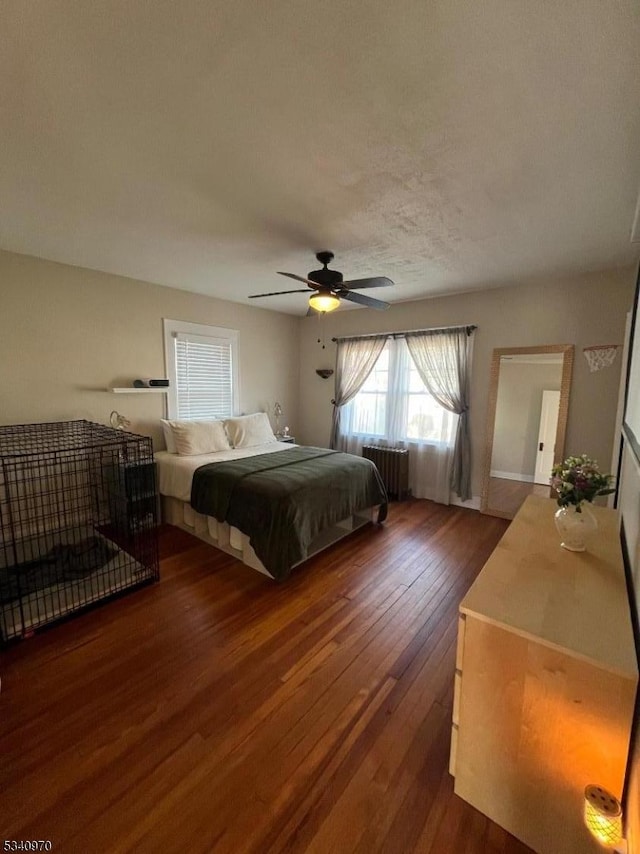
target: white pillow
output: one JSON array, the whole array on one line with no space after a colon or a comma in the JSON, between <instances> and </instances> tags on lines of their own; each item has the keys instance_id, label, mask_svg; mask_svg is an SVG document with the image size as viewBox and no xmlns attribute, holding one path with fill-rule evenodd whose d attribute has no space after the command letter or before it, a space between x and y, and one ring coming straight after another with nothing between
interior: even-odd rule
<instances>
[{"instance_id":1,"label":"white pillow","mask_svg":"<svg viewBox=\"0 0 640 854\"><path fill-rule=\"evenodd\" d=\"M180 455L197 455L229 450L230 448L223 422L215 420L207 421L169 421L176 452Z\"/></svg>"},{"instance_id":2,"label":"white pillow","mask_svg":"<svg viewBox=\"0 0 640 854\"><path fill-rule=\"evenodd\" d=\"M174 439L170 420L161 419L162 428L167 452L169 453L176 454L177 452Z\"/></svg>"},{"instance_id":3,"label":"white pillow","mask_svg":"<svg viewBox=\"0 0 640 854\"><path fill-rule=\"evenodd\" d=\"M261 412L253 414L225 420L224 424L231 444L235 448L245 448L277 441L270 424L267 413Z\"/></svg>"}]
</instances>

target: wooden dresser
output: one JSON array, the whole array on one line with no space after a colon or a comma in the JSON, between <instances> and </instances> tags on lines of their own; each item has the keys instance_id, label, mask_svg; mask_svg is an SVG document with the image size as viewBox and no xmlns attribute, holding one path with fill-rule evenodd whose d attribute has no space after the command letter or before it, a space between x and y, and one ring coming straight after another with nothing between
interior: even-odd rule
<instances>
[{"instance_id":1,"label":"wooden dresser","mask_svg":"<svg viewBox=\"0 0 640 854\"><path fill-rule=\"evenodd\" d=\"M562 550L553 518L557 505L553 499L529 496L460 605L450 770L455 777L455 793L540 854L588 854L602 851L585 829L582 818L584 787L592 782L603 786L620 798L623 787L638 674L616 514L613 510L594 507L600 529L584 554Z\"/></svg>"}]
</instances>

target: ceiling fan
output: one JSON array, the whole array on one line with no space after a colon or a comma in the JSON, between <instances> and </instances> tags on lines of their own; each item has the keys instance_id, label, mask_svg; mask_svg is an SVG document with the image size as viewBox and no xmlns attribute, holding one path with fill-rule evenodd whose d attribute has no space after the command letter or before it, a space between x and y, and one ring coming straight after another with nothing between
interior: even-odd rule
<instances>
[{"instance_id":1,"label":"ceiling fan","mask_svg":"<svg viewBox=\"0 0 640 854\"><path fill-rule=\"evenodd\" d=\"M368 307L383 310L390 308L388 303L356 292L357 290L394 285L393 281L386 277L376 277L345 281L341 272L328 269L328 264L334 259L334 254L330 251L319 251L316 255L317 260L323 265L323 269L309 272L307 278L291 273L278 271L280 275L302 282L308 285L306 289L251 295L250 299L293 293L308 293L309 288L315 292L309 298L310 314L312 309L319 312L328 312L337 308L343 299Z\"/></svg>"}]
</instances>

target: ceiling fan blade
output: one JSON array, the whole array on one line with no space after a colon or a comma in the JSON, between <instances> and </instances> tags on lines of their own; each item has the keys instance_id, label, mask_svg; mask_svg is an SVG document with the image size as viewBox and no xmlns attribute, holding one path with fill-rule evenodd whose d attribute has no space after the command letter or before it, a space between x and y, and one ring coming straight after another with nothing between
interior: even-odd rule
<instances>
[{"instance_id":1,"label":"ceiling fan blade","mask_svg":"<svg viewBox=\"0 0 640 854\"><path fill-rule=\"evenodd\" d=\"M303 293L308 294L308 289L300 289L298 290L293 290L280 292L276 292L261 294L247 296L251 299L263 297L268 297L278 295L297 293Z\"/></svg>"},{"instance_id":2,"label":"ceiling fan blade","mask_svg":"<svg viewBox=\"0 0 640 854\"><path fill-rule=\"evenodd\" d=\"M294 280L306 283L310 287L314 289L318 289L318 283L314 282L309 279L290 273L279 271L278 270L278 274L288 277Z\"/></svg>"},{"instance_id":3,"label":"ceiling fan blade","mask_svg":"<svg viewBox=\"0 0 640 854\"><path fill-rule=\"evenodd\" d=\"M364 295L346 290L337 290L337 294L340 298L372 308L380 310L386 310L391 306L387 303Z\"/></svg>"},{"instance_id":4,"label":"ceiling fan blade","mask_svg":"<svg viewBox=\"0 0 640 854\"><path fill-rule=\"evenodd\" d=\"M395 284L392 280L386 277L372 277L355 280L344 281L341 286L346 289L360 289L391 286Z\"/></svg>"}]
</instances>

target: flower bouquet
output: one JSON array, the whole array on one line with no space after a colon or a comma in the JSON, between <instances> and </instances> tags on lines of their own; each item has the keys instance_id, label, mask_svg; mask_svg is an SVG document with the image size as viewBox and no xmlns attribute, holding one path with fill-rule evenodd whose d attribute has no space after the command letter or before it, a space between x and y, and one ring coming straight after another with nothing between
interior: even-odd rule
<instances>
[{"instance_id":1,"label":"flower bouquet","mask_svg":"<svg viewBox=\"0 0 640 854\"><path fill-rule=\"evenodd\" d=\"M597 530L597 519L583 502L591 503L596 496L611 494L614 490L611 486L613 476L600 472L597 462L586 455L568 457L564 462L553 467L550 483L557 493L557 502L560 507L555 513L555 522L562 539L561 546L569 551L578 552L585 551L587 539Z\"/></svg>"},{"instance_id":2,"label":"flower bouquet","mask_svg":"<svg viewBox=\"0 0 640 854\"><path fill-rule=\"evenodd\" d=\"M558 495L557 502L560 507L575 505L577 512L581 512L581 506L584 501L592 502L596 496L612 494L615 490L611 486L613 479L612 475L601 473L596 461L584 454L580 456L570 456L563 463L555 465L552 470L551 486L555 489Z\"/></svg>"}]
</instances>

